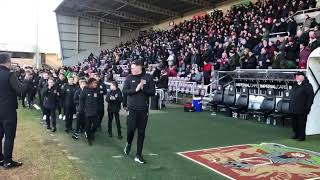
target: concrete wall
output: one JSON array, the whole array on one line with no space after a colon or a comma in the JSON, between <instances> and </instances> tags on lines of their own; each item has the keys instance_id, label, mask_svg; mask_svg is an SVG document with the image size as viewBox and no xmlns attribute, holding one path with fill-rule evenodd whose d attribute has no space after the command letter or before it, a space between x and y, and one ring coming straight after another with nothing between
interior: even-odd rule
<instances>
[{"instance_id":1,"label":"concrete wall","mask_svg":"<svg viewBox=\"0 0 320 180\"><path fill-rule=\"evenodd\" d=\"M45 64L46 64L50 66L55 69L57 69L62 66L62 60L57 56L59 55L55 54L47 53L49 54L45 54Z\"/></svg>"},{"instance_id":2,"label":"concrete wall","mask_svg":"<svg viewBox=\"0 0 320 180\"><path fill-rule=\"evenodd\" d=\"M12 63L20 64L18 65L21 67L25 66L23 65L27 65L34 66L35 64L35 63L34 59L20 58L11 58Z\"/></svg>"},{"instance_id":3,"label":"concrete wall","mask_svg":"<svg viewBox=\"0 0 320 180\"><path fill-rule=\"evenodd\" d=\"M82 61L92 52L95 54L101 50L99 49L109 49L113 48L121 43L132 39L138 37L138 31L132 31L121 29L112 25L103 23L97 21L93 21L83 18L70 16L66 16L57 14L57 22L59 34L63 64L70 66Z\"/></svg>"}]
</instances>

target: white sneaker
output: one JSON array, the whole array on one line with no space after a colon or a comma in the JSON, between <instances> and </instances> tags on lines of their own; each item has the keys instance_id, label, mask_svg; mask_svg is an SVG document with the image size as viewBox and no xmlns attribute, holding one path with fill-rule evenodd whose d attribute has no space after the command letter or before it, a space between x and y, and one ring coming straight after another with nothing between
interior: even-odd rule
<instances>
[{"instance_id":1,"label":"white sneaker","mask_svg":"<svg viewBox=\"0 0 320 180\"><path fill-rule=\"evenodd\" d=\"M141 164L145 164L147 162L141 157L136 156L134 160L136 162Z\"/></svg>"},{"instance_id":2,"label":"white sneaker","mask_svg":"<svg viewBox=\"0 0 320 180\"><path fill-rule=\"evenodd\" d=\"M77 118L76 114L73 114L73 119L76 119Z\"/></svg>"},{"instance_id":3,"label":"white sneaker","mask_svg":"<svg viewBox=\"0 0 320 180\"><path fill-rule=\"evenodd\" d=\"M61 114L59 114L59 119L62 119L63 117L63 115Z\"/></svg>"},{"instance_id":4,"label":"white sneaker","mask_svg":"<svg viewBox=\"0 0 320 180\"><path fill-rule=\"evenodd\" d=\"M45 120L47 120L45 119L47 118L45 114L42 119Z\"/></svg>"},{"instance_id":5,"label":"white sneaker","mask_svg":"<svg viewBox=\"0 0 320 180\"><path fill-rule=\"evenodd\" d=\"M66 116L64 114L63 119L64 122L66 120Z\"/></svg>"},{"instance_id":6,"label":"white sneaker","mask_svg":"<svg viewBox=\"0 0 320 180\"><path fill-rule=\"evenodd\" d=\"M270 118L267 118L266 123L268 126L270 123Z\"/></svg>"}]
</instances>

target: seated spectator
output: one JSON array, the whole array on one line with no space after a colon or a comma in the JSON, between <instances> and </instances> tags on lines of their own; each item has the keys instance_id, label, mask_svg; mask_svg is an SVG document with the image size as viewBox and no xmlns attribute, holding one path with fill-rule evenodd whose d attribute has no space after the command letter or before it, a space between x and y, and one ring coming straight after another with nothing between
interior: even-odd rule
<instances>
[{"instance_id":1,"label":"seated spectator","mask_svg":"<svg viewBox=\"0 0 320 180\"><path fill-rule=\"evenodd\" d=\"M313 21L313 17L312 19L307 13L305 16L305 18L306 18L303 24L303 28L302 26L303 29L308 28L310 29L314 20Z\"/></svg>"},{"instance_id":2,"label":"seated spectator","mask_svg":"<svg viewBox=\"0 0 320 180\"><path fill-rule=\"evenodd\" d=\"M298 44L305 43L309 41L309 36L308 32L304 32L300 30L298 30L296 36L296 41Z\"/></svg>"},{"instance_id":3,"label":"seated spectator","mask_svg":"<svg viewBox=\"0 0 320 180\"><path fill-rule=\"evenodd\" d=\"M302 69L306 69L308 59L312 51L311 50L307 45L307 43L302 43L304 44L300 44L300 48L299 61L299 68Z\"/></svg>"},{"instance_id":4,"label":"seated spectator","mask_svg":"<svg viewBox=\"0 0 320 180\"><path fill-rule=\"evenodd\" d=\"M256 57L255 56L252 51L249 51L248 56L248 58L245 62L245 68L248 69L256 69L257 65L258 66Z\"/></svg>"},{"instance_id":5,"label":"seated spectator","mask_svg":"<svg viewBox=\"0 0 320 180\"><path fill-rule=\"evenodd\" d=\"M308 2L309 6L309 8L315 8L317 3L317 1L315 0L309 0L309 4Z\"/></svg>"},{"instance_id":6,"label":"seated spectator","mask_svg":"<svg viewBox=\"0 0 320 180\"><path fill-rule=\"evenodd\" d=\"M169 66L168 75L170 77L177 77L177 70L175 66L171 66L170 68Z\"/></svg>"},{"instance_id":7,"label":"seated spectator","mask_svg":"<svg viewBox=\"0 0 320 180\"><path fill-rule=\"evenodd\" d=\"M201 59L201 57L199 53L199 50L195 48L193 48L192 51L191 61L193 65L195 64L199 66L197 67L203 67L203 63Z\"/></svg>"},{"instance_id":8,"label":"seated spectator","mask_svg":"<svg viewBox=\"0 0 320 180\"><path fill-rule=\"evenodd\" d=\"M168 62L169 67L174 66L172 65L176 65L175 64L176 59L174 54L172 50L167 51L169 52L169 56L167 60Z\"/></svg>"},{"instance_id":9,"label":"seated spectator","mask_svg":"<svg viewBox=\"0 0 320 180\"><path fill-rule=\"evenodd\" d=\"M298 57L299 59L299 45L296 43L295 43L293 38L291 37L289 37L288 42L287 46L286 44L285 52L285 56L288 61L287 62L287 68L291 69L295 69L296 67L296 62L300 61L299 60Z\"/></svg>"},{"instance_id":10,"label":"seated spectator","mask_svg":"<svg viewBox=\"0 0 320 180\"><path fill-rule=\"evenodd\" d=\"M320 35L319 25L318 25L314 27L314 30L316 38L319 39Z\"/></svg>"},{"instance_id":11,"label":"seated spectator","mask_svg":"<svg viewBox=\"0 0 320 180\"><path fill-rule=\"evenodd\" d=\"M317 48L319 47L319 42L316 38L315 32L314 31L310 31L309 34L309 39L310 37L309 41L309 45L308 45L311 51L311 52Z\"/></svg>"},{"instance_id":12,"label":"seated spectator","mask_svg":"<svg viewBox=\"0 0 320 180\"><path fill-rule=\"evenodd\" d=\"M191 65L187 64L189 65L187 65L185 70L180 72L178 75L180 77L186 77L190 75L188 74L190 74L192 69Z\"/></svg>"},{"instance_id":13,"label":"seated spectator","mask_svg":"<svg viewBox=\"0 0 320 180\"><path fill-rule=\"evenodd\" d=\"M238 54L233 51L235 50L230 50L229 53L229 70L231 71L235 70L239 65L240 67L239 59L240 61L240 58Z\"/></svg>"},{"instance_id":14,"label":"seated spectator","mask_svg":"<svg viewBox=\"0 0 320 180\"><path fill-rule=\"evenodd\" d=\"M240 58L240 65L241 69L246 69L246 62L249 57L249 51L251 51L247 48L245 49L244 50Z\"/></svg>"},{"instance_id":15,"label":"seated spectator","mask_svg":"<svg viewBox=\"0 0 320 180\"><path fill-rule=\"evenodd\" d=\"M229 60L227 55L228 54L224 52L222 55L222 56L223 57L218 60L219 66L221 71L229 71Z\"/></svg>"},{"instance_id":16,"label":"seated spectator","mask_svg":"<svg viewBox=\"0 0 320 180\"><path fill-rule=\"evenodd\" d=\"M272 69L281 69L281 63L282 65L284 60L285 62L284 52L277 50L275 51L274 52L274 56L272 62Z\"/></svg>"},{"instance_id":17,"label":"seated spectator","mask_svg":"<svg viewBox=\"0 0 320 180\"><path fill-rule=\"evenodd\" d=\"M268 59L267 54L265 48L262 48L261 50L261 54L259 55L258 60L259 68L262 69L267 69L268 67L268 61L270 62Z\"/></svg>"},{"instance_id":18,"label":"seated spectator","mask_svg":"<svg viewBox=\"0 0 320 180\"><path fill-rule=\"evenodd\" d=\"M294 37L296 35L298 24L297 26L297 22L292 18L294 17L289 17L289 18L287 29L288 33L289 31L289 36L292 37Z\"/></svg>"},{"instance_id":19,"label":"seated spectator","mask_svg":"<svg viewBox=\"0 0 320 180\"><path fill-rule=\"evenodd\" d=\"M202 75L197 68L193 69L192 70L190 76L190 81L192 82L196 82L197 84L201 84L202 82Z\"/></svg>"}]
</instances>

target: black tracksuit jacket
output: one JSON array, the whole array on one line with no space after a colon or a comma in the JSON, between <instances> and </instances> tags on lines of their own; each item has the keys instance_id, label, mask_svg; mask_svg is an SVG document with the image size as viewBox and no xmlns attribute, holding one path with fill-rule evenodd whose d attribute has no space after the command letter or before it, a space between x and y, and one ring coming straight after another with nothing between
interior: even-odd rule
<instances>
[{"instance_id":1,"label":"black tracksuit jacket","mask_svg":"<svg viewBox=\"0 0 320 180\"><path fill-rule=\"evenodd\" d=\"M142 74L138 75L131 75L127 76L127 77L124 84L123 91L124 94L127 95L127 106L129 110L148 110L149 108L149 97L154 95L155 93L155 84L151 75L147 74ZM144 86L143 90L138 90L140 91L136 92L136 88L142 79L146 80L146 84Z\"/></svg>"}]
</instances>

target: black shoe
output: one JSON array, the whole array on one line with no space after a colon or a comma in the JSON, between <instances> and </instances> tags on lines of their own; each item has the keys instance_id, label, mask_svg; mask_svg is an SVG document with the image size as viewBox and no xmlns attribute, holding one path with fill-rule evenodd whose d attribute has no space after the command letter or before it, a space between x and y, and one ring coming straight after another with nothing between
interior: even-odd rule
<instances>
[{"instance_id":1,"label":"black shoe","mask_svg":"<svg viewBox=\"0 0 320 180\"><path fill-rule=\"evenodd\" d=\"M64 131L67 133L69 133L69 130L67 129Z\"/></svg>"},{"instance_id":2,"label":"black shoe","mask_svg":"<svg viewBox=\"0 0 320 180\"><path fill-rule=\"evenodd\" d=\"M58 129L54 128L53 127L52 132L56 132L56 130Z\"/></svg>"},{"instance_id":3,"label":"black shoe","mask_svg":"<svg viewBox=\"0 0 320 180\"><path fill-rule=\"evenodd\" d=\"M89 146L92 146L92 140L89 138L87 139L88 141Z\"/></svg>"},{"instance_id":4,"label":"black shoe","mask_svg":"<svg viewBox=\"0 0 320 180\"><path fill-rule=\"evenodd\" d=\"M123 136L122 135L118 135L118 139L123 139Z\"/></svg>"},{"instance_id":5,"label":"black shoe","mask_svg":"<svg viewBox=\"0 0 320 180\"><path fill-rule=\"evenodd\" d=\"M72 136L73 139L78 140L79 138L79 134L78 133L74 133Z\"/></svg>"},{"instance_id":6,"label":"black shoe","mask_svg":"<svg viewBox=\"0 0 320 180\"><path fill-rule=\"evenodd\" d=\"M127 155L131 154L130 153L131 148L131 144L129 144L127 143L124 149L124 153Z\"/></svg>"},{"instance_id":7,"label":"black shoe","mask_svg":"<svg viewBox=\"0 0 320 180\"><path fill-rule=\"evenodd\" d=\"M1 160L0 162L0 166L3 166L4 164L4 160Z\"/></svg>"},{"instance_id":8,"label":"black shoe","mask_svg":"<svg viewBox=\"0 0 320 180\"><path fill-rule=\"evenodd\" d=\"M137 155L134 160L136 162L141 164L145 164L146 163L145 159L141 156Z\"/></svg>"},{"instance_id":9,"label":"black shoe","mask_svg":"<svg viewBox=\"0 0 320 180\"><path fill-rule=\"evenodd\" d=\"M49 126L46 128L49 130L53 129Z\"/></svg>"},{"instance_id":10,"label":"black shoe","mask_svg":"<svg viewBox=\"0 0 320 180\"><path fill-rule=\"evenodd\" d=\"M292 136L291 140L292 139L298 139L298 137L296 136Z\"/></svg>"},{"instance_id":11,"label":"black shoe","mask_svg":"<svg viewBox=\"0 0 320 180\"><path fill-rule=\"evenodd\" d=\"M22 166L23 163L21 162L13 161L9 163L4 163L3 167L6 169L16 168L17 167Z\"/></svg>"}]
</instances>

